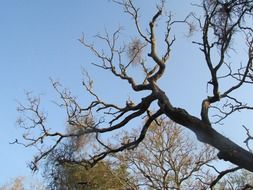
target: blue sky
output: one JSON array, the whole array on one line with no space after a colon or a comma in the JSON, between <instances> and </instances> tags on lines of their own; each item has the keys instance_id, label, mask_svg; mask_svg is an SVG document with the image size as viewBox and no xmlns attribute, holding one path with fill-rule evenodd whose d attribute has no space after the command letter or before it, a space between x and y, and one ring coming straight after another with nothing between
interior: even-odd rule
<instances>
[{"instance_id":1,"label":"blue sky","mask_svg":"<svg viewBox=\"0 0 253 190\"><path fill-rule=\"evenodd\" d=\"M0 48L0 63L1 67L0 72L0 83L3 88L0 96L1 108L0 150L1 158L0 184L6 181L10 178L20 175L29 175L31 171L27 168L27 164L32 157L31 151L22 147L8 144L21 134L16 125L15 121L18 116L16 111L17 101L25 101L24 95L26 91L32 91L36 94L44 94L44 98L50 101L54 99L54 94L50 84L50 77L61 81L65 85L73 88L80 87L82 77L80 69L82 65L89 64L90 61L84 53L83 48L77 40L81 36L82 32L87 33L91 36L107 26L101 18L107 18L109 23L112 19L112 15L102 9L112 6L106 1L71 1L66 0L56 1L45 0L41 1L25 0L15 0L11 1L0 1L0 14L1 32L0 39L1 43ZM46 109L52 110L50 102Z\"/></svg>"},{"instance_id":2,"label":"blue sky","mask_svg":"<svg viewBox=\"0 0 253 190\"><path fill-rule=\"evenodd\" d=\"M0 161L0 184L2 184L11 178L22 175L30 175L30 170L26 167L33 155L33 151L19 146L8 144L15 139L21 136L22 131L18 129L15 122L18 116L16 109L17 105L17 101L24 102L26 91L32 91L36 94L43 94L43 100L45 100L45 110L50 112L53 116L51 120L64 124L64 118L57 118L59 110L55 108L52 102L56 97L54 92L50 84L50 77L60 81L72 90L77 94L81 94L84 90L81 86L82 79L81 72L82 67L93 69L89 67L92 57L77 40L81 36L82 32L86 35L91 37L102 31L108 26L112 27L112 31L122 24L129 21L122 20L122 13L119 7L107 1L95 0L90 1L82 0L71 1L67 0L57 0L53 1L49 0L38 1L28 0L17 0L7 1L0 1L0 21L1 25L0 46L0 83L3 88L0 97L1 109L0 122L1 120L0 137L0 152L1 156ZM105 90L100 87L101 91Z\"/></svg>"},{"instance_id":3,"label":"blue sky","mask_svg":"<svg viewBox=\"0 0 253 190\"><path fill-rule=\"evenodd\" d=\"M33 150L8 144L23 133L15 124L18 114L16 110L17 101L25 102L25 91L32 91L36 94L43 94L43 105L51 120L51 127L64 128L64 118L60 110L55 107L52 101L56 99L56 95L51 87L49 77L58 80L65 86L70 89L79 97L83 97L81 67L86 68L94 78L96 90L107 100L116 99L123 97L132 96L131 92L125 90L124 85L116 81L107 73L91 66L90 63L95 61L94 57L77 40L83 32L88 40L92 41L94 35L101 33L107 28L110 33L120 26L124 26L123 37L125 41L130 40L136 36L131 25L132 21L122 11L120 7L106 0L77 0L73 1L65 0L45 0L41 1L31 0L1 0L0 5L0 26L1 30L0 41L0 84L1 88L0 99L1 110L0 119L0 185L9 179L21 175L30 176L30 170L26 167L33 154ZM203 62L203 58L198 50L192 51L191 39L186 37L187 31L184 27L179 26L176 32L178 40L175 44L171 60L167 69L167 74L160 84L168 93L174 105L184 107L191 113L199 117L201 101L206 95L206 82L208 78L207 69ZM173 8L175 15L182 19L190 12L189 5L183 5L175 0L171 0L168 4ZM152 16L152 5L153 1L149 4L143 0L138 2L142 5L143 11L142 20L147 21L146 15ZM238 138L237 132L231 134L226 128L221 131L241 143L242 139ZM239 127L238 119L229 122Z\"/></svg>"}]
</instances>

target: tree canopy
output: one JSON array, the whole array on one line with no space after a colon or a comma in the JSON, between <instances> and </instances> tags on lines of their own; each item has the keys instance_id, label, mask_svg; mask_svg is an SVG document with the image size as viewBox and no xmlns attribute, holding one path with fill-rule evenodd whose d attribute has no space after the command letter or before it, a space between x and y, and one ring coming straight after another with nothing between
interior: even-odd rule
<instances>
[{"instance_id":1,"label":"tree canopy","mask_svg":"<svg viewBox=\"0 0 253 190\"><path fill-rule=\"evenodd\" d=\"M214 172L211 172L212 168L208 167L216 158L214 149L209 146L205 146L199 147L181 127L167 120L160 119L159 125L153 123L148 131L144 140L140 143L138 147L133 150L125 151L117 156L120 161L127 163L129 172L136 181L136 186L152 189L168 190L173 189L205 189L209 187L214 178Z\"/></svg>"},{"instance_id":2,"label":"tree canopy","mask_svg":"<svg viewBox=\"0 0 253 190\"><path fill-rule=\"evenodd\" d=\"M96 35L96 39L105 44L106 48L101 50L98 46L88 42L84 36L78 41L94 54L97 61L92 64L101 71L109 71L115 78L128 83L134 95L142 97L138 99L128 99L120 105L112 101L107 102L94 91L95 82L88 73L84 72L85 79L82 85L93 99L85 105L79 102L75 96L56 81L52 81L53 86L60 98L61 102L59 106L65 110L67 116L66 121L69 126L77 126L81 130L64 132L54 131L47 126L45 113L40 110L40 98L28 96L28 104L20 104L19 110L28 120L19 120L19 125L29 132L24 135L24 142L18 140L14 142L29 146L36 146L39 150L32 163L31 168L36 171L38 163L59 147L65 139L90 135L94 135L96 142L90 145L90 152L81 158L73 157L64 160L65 163L73 163L83 165L92 166L112 154L135 148L144 140L153 122L157 122L161 116L166 116L174 122L192 131L196 136L198 140L215 148L218 152L218 158L229 162L253 172L253 155L250 150L246 150L217 131L213 126L222 122L229 117L233 117L237 111L246 110L250 112L253 108L249 103L241 99L240 92L245 88L251 88L252 83L252 58L253 30L251 22L252 18L253 0L204 0L194 5L203 11L200 16L191 13L183 20L175 20L172 14L165 14L166 5L170 3L163 0L159 2L147 26L142 26L140 17L141 7L136 7L134 0L112 0L117 4L133 19L133 23L138 34L138 38L134 39L127 45L120 45L121 27L111 34L107 32L103 35ZM176 41L176 34L173 34L173 30L180 23L190 27L190 33L196 26L200 36L197 41L192 41L204 56L204 63L209 72L210 79L206 82L209 89L211 89L204 99L200 100L200 116L191 115L185 108L174 106L169 93L159 86L159 82L166 74L165 70L170 60L171 52ZM126 138L123 133L118 133L122 138L112 140L108 142L108 137L121 130L126 130L137 125L135 122L142 126L140 132ZM241 51L240 47L245 50L239 64L232 59L234 51ZM162 41L158 40L157 34L161 24L164 24L165 34ZM131 74L131 65L138 65L139 76ZM248 138L244 141L247 145L252 138L246 126ZM244 42L244 46L236 46L234 41L239 40ZM216 115L218 119L210 118L210 112ZM43 147L45 141L51 144ZM35 129L37 133L30 133ZM191 21L197 24L193 25Z\"/></svg>"},{"instance_id":3,"label":"tree canopy","mask_svg":"<svg viewBox=\"0 0 253 190\"><path fill-rule=\"evenodd\" d=\"M110 164L108 160L103 161L98 163L93 167L91 168L81 164L75 163L69 163L64 160L69 160L78 159L82 158L87 151L89 143L90 142L94 141L94 137L85 135L78 137L74 136L67 139L59 146L51 152L48 156L44 165L44 169L43 176L46 182L49 189L56 190L60 189L69 190L80 190L85 189L90 190L97 189L101 190L114 189L124 189L129 187L127 182L128 174L126 167L124 167L124 162L119 163L117 166ZM79 126L67 126L67 131L70 133L76 132L80 132ZM92 121L89 116L82 121L88 123L92 125Z\"/></svg>"}]
</instances>

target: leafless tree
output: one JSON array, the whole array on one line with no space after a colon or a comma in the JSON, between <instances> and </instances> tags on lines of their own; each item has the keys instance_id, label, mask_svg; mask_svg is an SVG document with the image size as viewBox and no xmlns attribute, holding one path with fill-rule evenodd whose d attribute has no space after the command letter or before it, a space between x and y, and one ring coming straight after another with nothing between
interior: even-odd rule
<instances>
[{"instance_id":1,"label":"leafless tree","mask_svg":"<svg viewBox=\"0 0 253 190\"><path fill-rule=\"evenodd\" d=\"M214 178L214 174L206 164L209 164L216 159L215 153L214 149L209 146L198 147L189 136L183 128L170 121L161 119L159 125L153 123L147 133L145 138L136 149L125 151L117 156L121 163L123 161L128 164L128 168L131 172L138 185L150 189L170 190L174 189L176 190L185 189L207 189L210 183ZM129 136L130 134L125 134Z\"/></svg>"},{"instance_id":2,"label":"leafless tree","mask_svg":"<svg viewBox=\"0 0 253 190\"><path fill-rule=\"evenodd\" d=\"M212 185L212 189L214 190L216 189L233 190L249 190L253 189L252 180L253 178L252 173L247 171L243 169L237 172L232 172L232 173L229 171L237 169L238 170L237 168L232 168L234 169L230 169L222 172L228 172L224 178L225 179L220 180L217 186L214 186L218 188L214 188Z\"/></svg>"},{"instance_id":3,"label":"leafless tree","mask_svg":"<svg viewBox=\"0 0 253 190\"><path fill-rule=\"evenodd\" d=\"M0 186L0 190L31 190L43 190L47 189L43 186L43 184L36 180L31 181L29 185L29 180L22 176L20 176L11 180L7 183L3 184L5 185Z\"/></svg>"},{"instance_id":4,"label":"leafless tree","mask_svg":"<svg viewBox=\"0 0 253 190\"><path fill-rule=\"evenodd\" d=\"M36 170L38 162L51 152L66 138L88 134L95 134L98 147L89 156L78 160L72 159L68 161L82 164L93 165L107 156L128 149L132 149L138 146L144 139L149 128L154 121L162 115L166 116L176 123L192 131L200 142L208 144L217 149L219 158L253 172L253 154L221 134L213 127L213 123L218 123L231 116L237 111L246 110L251 111L253 107L241 100L235 93L243 87L250 87L252 83L252 59L253 27L247 22L252 18L253 0L203 0L201 4L196 6L203 10L202 18L191 14L184 20L180 21L173 20L172 15L164 15L165 1L161 1L149 23L147 31L141 27L139 15L141 9L137 8L132 0L115 0L114 2L123 7L125 12L132 17L140 40L137 48L127 62L128 51L126 47L120 47L118 44L120 36L120 29L111 34L99 35L95 36L107 45L107 51L102 51L91 43L87 42L86 38L81 38L80 42L93 53L99 59L94 65L103 70L108 71L117 78L128 83L132 89L134 95L143 96L138 103L128 99L124 106L109 102L105 102L93 89L93 81L87 73L83 85L94 99L88 106L81 105L73 95L67 90L62 88L58 82L53 82L53 86L63 102L58 105L65 109L67 114L67 124L78 126L83 130L74 133L54 132L47 127L45 114L40 111L40 103L39 98L28 97L28 105L21 104L19 109L29 121L25 124L23 119L19 120L20 125L30 132L34 129L41 131L35 134L28 133L24 135L25 142L15 141L17 143L22 143L26 146L36 146L39 150L33 161L32 169ZM172 47L176 39L171 33L172 29L179 23L189 25L188 18L195 19L202 36L195 43L203 54L211 77L207 84L212 93L200 101L201 113L199 118L190 114L183 108L174 106L170 98L170 92L166 92L158 86L158 82L165 74L166 64L169 60ZM134 120L142 125L140 133L119 143L109 142L101 136L110 134L121 129L128 129ZM240 47L234 46L233 42L239 34L244 39L247 52L240 64L230 63L231 52ZM165 18L166 32L163 43L158 45L157 36L157 23L161 21L160 18ZM140 61L141 72L145 74L142 83L130 74L130 65L137 64L136 61ZM92 125L83 122L83 118L94 113L98 116ZM211 120L209 114L210 109L218 116L218 120ZM46 140L50 141L51 145L43 146ZM221 85L224 80L229 81L228 85ZM163 52L158 51L158 46L163 48ZM138 57L141 51L143 58ZM148 51L146 58L144 49Z\"/></svg>"}]
</instances>

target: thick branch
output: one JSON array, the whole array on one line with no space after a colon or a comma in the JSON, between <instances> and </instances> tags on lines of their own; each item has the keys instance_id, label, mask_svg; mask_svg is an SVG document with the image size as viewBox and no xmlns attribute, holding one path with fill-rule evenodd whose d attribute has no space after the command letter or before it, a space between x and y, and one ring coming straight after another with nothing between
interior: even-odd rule
<instances>
[{"instance_id":1,"label":"thick branch","mask_svg":"<svg viewBox=\"0 0 253 190\"><path fill-rule=\"evenodd\" d=\"M218 155L219 159L222 159L226 161L229 161L234 164L253 172L253 154L247 151L236 144L229 139L217 132L217 131L201 120L187 113L184 109L178 108L173 107L169 101L165 93L160 90L158 93L160 107L163 107L166 115L175 122L184 126L194 132L197 137L199 141L206 143L214 147L219 151Z\"/></svg>"}]
</instances>

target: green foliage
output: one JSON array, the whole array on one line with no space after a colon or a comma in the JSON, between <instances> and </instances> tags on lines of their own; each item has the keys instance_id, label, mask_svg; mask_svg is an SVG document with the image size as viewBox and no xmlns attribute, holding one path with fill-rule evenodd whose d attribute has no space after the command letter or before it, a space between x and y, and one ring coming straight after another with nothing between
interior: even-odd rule
<instances>
[{"instance_id":1,"label":"green foliage","mask_svg":"<svg viewBox=\"0 0 253 190\"><path fill-rule=\"evenodd\" d=\"M123 179L126 178L126 170L121 167L114 169L106 162L101 162L89 169L86 169L85 167L78 165L66 164L57 166L60 172L59 178L54 178L51 184L51 188L57 189L61 189L82 190L82 189L89 190L104 190L113 189L118 190L123 189L126 184Z\"/></svg>"},{"instance_id":2,"label":"green foliage","mask_svg":"<svg viewBox=\"0 0 253 190\"><path fill-rule=\"evenodd\" d=\"M61 144L58 148L51 152L47 158L45 165L44 172L44 178L46 179L48 188L54 190L106 190L110 189L119 190L124 189L127 185L126 180L128 175L126 166L124 164L120 164L116 167L113 167L109 162L105 161L97 163L94 167L90 167L86 165L81 164L72 160L77 160L87 155L87 151L92 144L94 136L84 135L76 136L70 136L67 141ZM78 134L82 132L82 128L78 126L68 126L67 130L68 134ZM83 126L87 124L91 126L93 123L92 119L88 118L83 118L85 119L81 121Z\"/></svg>"}]
</instances>

